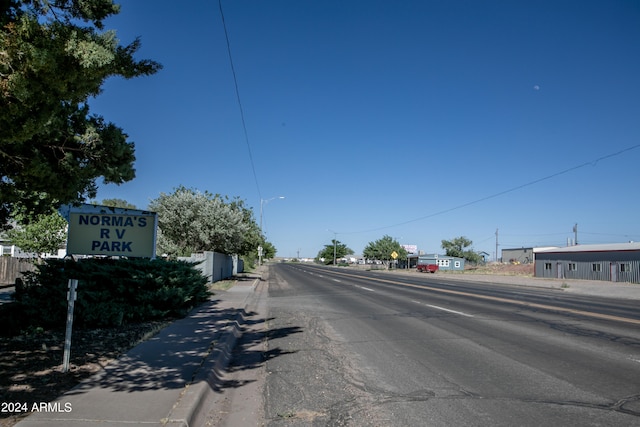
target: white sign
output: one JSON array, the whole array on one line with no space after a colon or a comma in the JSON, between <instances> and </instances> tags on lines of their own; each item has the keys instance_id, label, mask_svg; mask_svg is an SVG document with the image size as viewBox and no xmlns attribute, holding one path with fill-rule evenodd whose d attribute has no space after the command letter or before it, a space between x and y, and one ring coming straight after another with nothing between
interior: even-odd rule
<instances>
[{"instance_id":1,"label":"white sign","mask_svg":"<svg viewBox=\"0 0 640 427\"><path fill-rule=\"evenodd\" d=\"M153 212L93 205L67 206L61 207L60 212L69 222L67 253L71 255L100 255L155 258L155 252L157 221L157 214Z\"/></svg>"},{"instance_id":2,"label":"white sign","mask_svg":"<svg viewBox=\"0 0 640 427\"><path fill-rule=\"evenodd\" d=\"M418 246L416 245L401 245L407 252L409 254L414 254L418 253Z\"/></svg>"}]
</instances>

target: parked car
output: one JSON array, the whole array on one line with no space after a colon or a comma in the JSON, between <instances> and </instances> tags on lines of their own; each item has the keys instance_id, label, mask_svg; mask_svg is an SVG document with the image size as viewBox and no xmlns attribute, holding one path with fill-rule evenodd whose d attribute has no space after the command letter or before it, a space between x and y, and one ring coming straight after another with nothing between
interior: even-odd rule
<instances>
[{"instance_id":1,"label":"parked car","mask_svg":"<svg viewBox=\"0 0 640 427\"><path fill-rule=\"evenodd\" d=\"M418 263L417 266L417 271L420 272L424 272L435 273L439 268L437 264L424 264Z\"/></svg>"}]
</instances>

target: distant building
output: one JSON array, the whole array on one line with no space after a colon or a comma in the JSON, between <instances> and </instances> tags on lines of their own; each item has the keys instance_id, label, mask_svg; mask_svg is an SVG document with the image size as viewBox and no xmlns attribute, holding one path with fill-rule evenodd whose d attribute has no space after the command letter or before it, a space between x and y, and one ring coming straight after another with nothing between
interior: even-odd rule
<instances>
[{"instance_id":1,"label":"distant building","mask_svg":"<svg viewBox=\"0 0 640 427\"><path fill-rule=\"evenodd\" d=\"M501 261L504 263L513 263L527 264L535 262L534 261L535 252L556 248L554 247L521 247L523 248L502 249L502 254Z\"/></svg>"},{"instance_id":2,"label":"distant building","mask_svg":"<svg viewBox=\"0 0 640 427\"><path fill-rule=\"evenodd\" d=\"M535 252L535 277L541 277L567 279L599 280L606 281L640 283L640 243L633 242L629 243L586 245L578 245L561 248L556 248Z\"/></svg>"},{"instance_id":3,"label":"distant building","mask_svg":"<svg viewBox=\"0 0 640 427\"><path fill-rule=\"evenodd\" d=\"M464 270L465 259L461 258L444 255L432 254L428 254L424 255L420 255L419 258L421 262L425 262L429 264L435 264L439 266L439 270L462 271Z\"/></svg>"},{"instance_id":4,"label":"distant building","mask_svg":"<svg viewBox=\"0 0 640 427\"><path fill-rule=\"evenodd\" d=\"M408 268L416 268L418 260L418 254L408 254L407 257ZM405 268L406 264L403 263L403 267L401 268Z\"/></svg>"}]
</instances>

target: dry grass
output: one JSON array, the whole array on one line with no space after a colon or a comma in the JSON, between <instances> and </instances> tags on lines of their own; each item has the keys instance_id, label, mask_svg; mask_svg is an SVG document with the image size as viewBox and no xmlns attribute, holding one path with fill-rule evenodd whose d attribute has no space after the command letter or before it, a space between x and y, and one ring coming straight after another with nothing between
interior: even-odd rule
<instances>
[{"instance_id":1,"label":"dry grass","mask_svg":"<svg viewBox=\"0 0 640 427\"><path fill-rule=\"evenodd\" d=\"M464 272L474 274L508 275L523 276L533 276L534 272L534 264L505 264L491 263L483 266L471 267L466 267Z\"/></svg>"}]
</instances>

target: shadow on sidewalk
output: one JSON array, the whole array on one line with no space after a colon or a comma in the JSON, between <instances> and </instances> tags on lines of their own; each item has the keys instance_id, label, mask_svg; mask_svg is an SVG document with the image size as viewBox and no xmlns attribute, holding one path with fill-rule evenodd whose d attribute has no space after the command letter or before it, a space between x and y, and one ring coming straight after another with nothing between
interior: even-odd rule
<instances>
[{"instance_id":1,"label":"shadow on sidewalk","mask_svg":"<svg viewBox=\"0 0 640 427\"><path fill-rule=\"evenodd\" d=\"M257 313L234 308L220 308L214 300L209 306L202 307L190 316L175 322L161 331L154 337L140 344L118 360L106 366L104 370L75 387L67 395L79 395L98 388L110 391L130 393L157 390L183 388L195 379L206 359L222 338L223 333L236 322L242 334L236 345L232 350L232 363L228 368L229 372L255 369L266 361L286 353L277 348L262 352L257 346L266 339L266 331L260 326L270 319L259 319ZM212 390L216 391L227 387L239 387L243 385L221 380L221 372L209 372L207 381ZM274 334L280 337L301 332L300 328L288 327L269 331L270 336Z\"/></svg>"}]
</instances>

